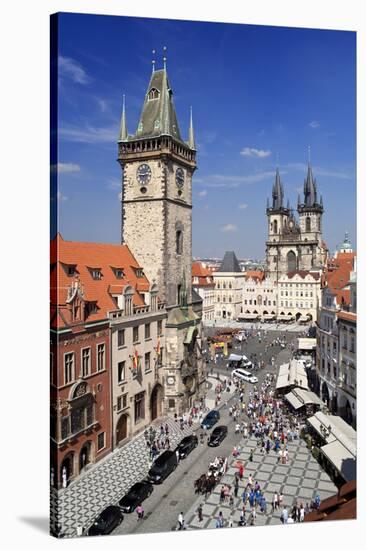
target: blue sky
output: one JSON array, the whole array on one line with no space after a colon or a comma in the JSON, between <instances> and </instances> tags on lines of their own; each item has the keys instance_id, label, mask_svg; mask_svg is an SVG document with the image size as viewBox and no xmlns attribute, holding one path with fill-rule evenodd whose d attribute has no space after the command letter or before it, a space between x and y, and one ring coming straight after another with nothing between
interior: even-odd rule
<instances>
[{"instance_id":1,"label":"blue sky","mask_svg":"<svg viewBox=\"0 0 366 550\"><path fill-rule=\"evenodd\" d=\"M59 177L59 229L65 239L106 242L120 242L120 200L121 170L117 161L117 141L123 93L126 97L127 126L130 133L135 132L151 71L152 49L156 49L157 68L162 67L162 47L167 46L167 66L182 136L188 138L189 108L192 104L198 154L198 167L193 180L193 255L221 257L226 249L235 250L239 258L264 258L267 223L265 212L266 200L271 194L275 168L278 161L287 200L296 208L298 192L302 191L310 145L312 166L324 204L324 239L332 252L347 230L356 248L356 35L352 32L145 19L127 17L62 14L59 20L59 141L58 145Z\"/></svg>"}]
</instances>

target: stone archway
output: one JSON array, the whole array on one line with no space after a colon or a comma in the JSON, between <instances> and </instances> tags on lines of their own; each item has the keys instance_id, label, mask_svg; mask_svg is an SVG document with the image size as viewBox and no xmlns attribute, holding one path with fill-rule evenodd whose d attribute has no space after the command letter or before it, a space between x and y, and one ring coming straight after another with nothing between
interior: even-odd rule
<instances>
[{"instance_id":1,"label":"stone archway","mask_svg":"<svg viewBox=\"0 0 366 550\"><path fill-rule=\"evenodd\" d=\"M118 420L116 428L116 445L117 445L122 442L122 441L128 437L128 415L126 414L122 414Z\"/></svg>"},{"instance_id":2,"label":"stone archway","mask_svg":"<svg viewBox=\"0 0 366 550\"><path fill-rule=\"evenodd\" d=\"M63 460L61 464L60 471L60 484L62 487L64 475L66 476L66 484L68 485L69 481L74 477L74 452L70 452Z\"/></svg>"},{"instance_id":3,"label":"stone archway","mask_svg":"<svg viewBox=\"0 0 366 550\"><path fill-rule=\"evenodd\" d=\"M150 417L152 421L162 416L163 409L162 404L163 406L163 388L160 384L156 384L151 393L150 402Z\"/></svg>"},{"instance_id":4,"label":"stone archway","mask_svg":"<svg viewBox=\"0 0 366 550\"><path fill-rule=\"evenodd\" d=\"M322 387L321 391L321 395L323 402L325 402L328 408L329 408L330 399L328 387L326 383L324 381Z\"/></svg>"},{"instance_id":5,"label":"stone archway","mask_svg":"<svg viewBox=\"0 0 366 550\"><path fill-rule=\"evenodd\" d=\"M91 441L87 441L83 446L80 452L79 457L79 473L89 464L93 461L92 458L92 443Z\"/></svg>"},{"instance_id":6,"label":"stone archway","mask_svg":"<svg viewBox=\"0 0 366 550\"><path fill-rule=\"evenodd\" d=\"M295 318L297 322L300 318L301 316L301 313L299 312L297 314L296 312Z\"/></svg>"}]
</instances>

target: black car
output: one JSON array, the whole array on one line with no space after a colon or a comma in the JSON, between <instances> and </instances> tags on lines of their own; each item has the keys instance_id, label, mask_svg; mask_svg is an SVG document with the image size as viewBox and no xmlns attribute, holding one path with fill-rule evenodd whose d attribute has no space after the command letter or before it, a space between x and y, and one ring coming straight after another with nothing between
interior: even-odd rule
<instances>
[{"instance_id":1,"label":"black car","mask_svg":"<svg viewBox=\"0 0 366 550\"><path fill-rule=\"evenodd\" d=\"M123 515L122 511L119 506L113 506L111 505L104 509L101 513L95 520L92 526L88 529L88 536L104 535L109 534L121 523L123 519Z\"/></svg>"},{"instance_id":2,"label":"black car","mask_svg":"<svg viewBox=\"0 0 366 550\"><path fill-rule=\"evenodd\" d=\"M211 434L209 439L208 442L208 446L218 446L223 440L226 437L228 430L227 426L223 425L216 427Z\"/></svg>"},{"instance_id":3,"label":"black car","mask_svg":"<svg viewBox=\"0 0 366 550\"><path fill-rule=\"evenodd\" d=\"M142 503L152 492L153 488L152 484L147 481L143 481L134 484L130 489L126 495L119 501L119 505L123 512L130 513L134 511L138 505Z\"/></svg>"},{"instance_id":4,"label":"black car","mask_svg":"<svg viewBox=\"0 0 366 550\"><path fill-rule=\"evenodd\" d=\"M150 469L148 473L148 479L154 483L160 483L176 468L177 464L177 459L175 451L167 450L162 453L156 460Z\"/></svg>"},{"instance_id":5,"label":"black car","mask_svg":"<svg viewBox=\"0 0 366 550\"><path fill-rule=\"evenodd\" d=\"M217 423L220 418L220 414L218 410L211 410L202 421L201 423L201 427L205 429L209 429L214 426L213 425Z\"/></svg>"},{"instance_id":6,"label":"black car","mask_svg":"<svg viewBox=\"0 0 366 550\"><path fill-rule=\"evenodd\" d=\"M177 448L177 449L179 453L179 457L182 459L186 457L198 444L198 437L195 435L191 435L182 439Z\"/></svg>"}]
</instances>

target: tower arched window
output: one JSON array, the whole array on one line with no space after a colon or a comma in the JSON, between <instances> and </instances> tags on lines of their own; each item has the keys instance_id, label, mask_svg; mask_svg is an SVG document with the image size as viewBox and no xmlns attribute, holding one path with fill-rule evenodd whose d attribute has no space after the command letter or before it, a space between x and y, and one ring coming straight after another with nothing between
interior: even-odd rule
<instances>
[{"instance_id":1,"label":"tower arched window","mask_svg":"<svg viewBox=\"0 0 366 550\"><path fill-rule=\"evenodd\" d=\"M183 231L181 230L177 230L176 233L176 253L180 255L183 253Z\"/></svg>"},{"instance_id":2,"label":"tower arched window","mask_svg":"<svg viewBox=\"0 0 366 550\"><path fill-rule=\"evenodd\" d=\"M319 232L321 229L321 218L319 217L317 222L318 230Z\"/></svg>"},{"instance_id":3,"label":"tower arched window","mask_svg":"<svg viewBox=\"0 0 366 550\"><path fill-rule=\"evenodd\" d=\"M296 269L296 256L294 252L293 251L289 251L287 255L287 271L290 272L295 271Z\"/></svg>"},{"instance_id":4,"label":"tower arched window","mask_svg":"<svg viewBox=\"0 0 366 550\"><path fill-rule=\"evenodd\" d=\"M306 218L306 227L305 225L306 232L310 232L311 230L311 219L308 215Z\"/></svg>"},{"instance_id":5,"label":"tower arched window","mask_svg":"<svg viewBox=\"0 0 366 550\"><path fill-rule=\"evenodd\" d=\"M277 220L274 220L273 225L273 231L276 235L278 231L278 224Z\"/></svg>"},{"instance_id":6,"label":"tower arched window","mask_svg":"<svg viewBox=\"0 0 366 550\"><path fill-rule=\"evenodd\" d=\"M153 88L149 91L148 96L148 100L158 99L160 94L160 92L155 88Z\"/></svg>"}]
</instances>

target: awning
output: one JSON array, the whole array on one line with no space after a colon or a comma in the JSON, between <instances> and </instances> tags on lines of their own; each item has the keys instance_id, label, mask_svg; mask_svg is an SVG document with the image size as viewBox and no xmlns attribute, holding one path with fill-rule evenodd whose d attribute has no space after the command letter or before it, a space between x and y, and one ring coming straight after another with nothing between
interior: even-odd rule
<instances>
[{"instance_id":1,"label":"awning","mask_svg":"<svg viewBox=\"0 0 366 550\"><path fill-rule=\"evenodd\" d=\"M342 444L338 441L334 441L325 445L321 447L321 451L328 459L334 466L344 479L347 481L356 480L356 456L348 449Z\"/></svg>"},{"instance_id":2,"label":"awning","mask_svg":"<svg viewBox=\"0 0 366 550\"><path fill-rule=\"evenodd\" d=\"M240 355L234 354L230 354L230 355L227 360L230 361L240 361L242 360L242 356Z\"/></svg>"},{"instance_id":3,"label":"awning","mask_svg":"<svg viewBox=\"0 0 366 550\"><path fill-rule=\"evenodd\" d=\"M275 317L275 315L271 314L264 314L263 317L265 319L274 319Z\"/></svg>"},{"instance_id":4,"label":"awning","mask_svg":"<svg viewBox=\"0 0 366 550\"><path fill-rule=\"evenodd\" d=\"M292 392L290 392L284 396L286 399L291 405L296 410L304 406L304 403L299 400Z\"/></svg>"},{"instance_id":5,"label":"awning","mask_svg":"<svg viewBox=\"0 0 366 550\"><path fill-rule=\"evenodd\" d=\"M317 344L316 338L298 338L298 350L311 351L315 349L316 349L316 342Z\"/></svg>"},{"instance_id":6,"label":"awning","mask_svg":"<svg viewBox=\"0 0 366 550\"><path fill-rule=\"evenodd\" d=\"M299 319L300 322L308 322L309 320L309 316L301 316Z\"/></svg>"},{"instance_id":7,"label":"awning","mask_svg":"<svg viewBox=\"0 0 366 550\"><path fill-rule=\"evenodd\" d=\"M242 315L238 316L238 320L249 320L256 319L260 316L257 314L240 314Z\"/></svg>"}]
</instances>

